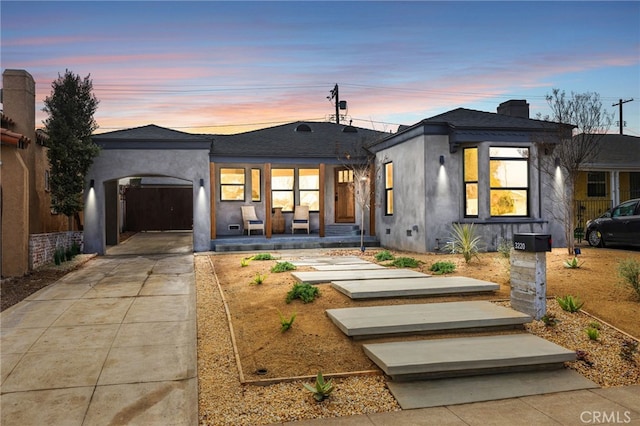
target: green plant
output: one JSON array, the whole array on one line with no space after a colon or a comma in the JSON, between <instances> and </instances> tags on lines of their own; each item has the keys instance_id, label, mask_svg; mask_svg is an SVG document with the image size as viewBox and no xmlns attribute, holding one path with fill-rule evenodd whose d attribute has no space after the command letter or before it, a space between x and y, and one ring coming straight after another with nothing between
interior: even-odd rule
<instances>
[{"instance_id":1,"label":"green plant","mask_svg":"<svg viewBox=\"0 0 640 426\"><path fill-rule=\"evenodd\" d=\"M479 260L478 253L480 249L481 237L477 235L476 230L473 223L467 224L453 223L452 228L451 237L452 241L448 242L446 247L450 252L455 254L458 253L462 254L466 263L469 263L474 256Z\"/></svg>"},{"instance_id":2,"label":"green plant","mask_svg":"<svg viewBox=\"0 0 640 426\"><path fill-rule=\"evenodd\" d=\"M453 262L449 261L438 261L431 265L430 270L436 275L452 273L456 270L456 266Z\"/></svg>"},{"instance_id":3,"label":"green plant","mask_svg":"<svg viewBox=\"0 0 640 426\"><path fill-rule=\"evenodd\" d=\"M60 251L59 250L55 250L54 255L54 261L55 265L60 265L61 263L60 255Z\"/></svg>"},{"instance_id":4,"label":"green plant","mask_svg":"<svg viewBox=\"0 0 640 426\"><path fill-rule=\"evenodd\" d=\"M251 259L250 257L248 258L243 258L241 261L241 267L244 267L248 266Z\"/></svg>"},{"instance_id":5,"label":"green plant","mask_svg":"<svg viewBox=\"0 0 640 426\"><path fill-rule=\"evenodd\" d=\"M273 260L277 259L270 254L270 253L260 253L262 254L257 254L250 258L252 260Z\"/></svg>"},{"instance_id":6,"label":"green plant","mask_svg":"<svg viewBox=\"0 0 640 426\"><path fill-rule=\"evenodd\" d=\"M294 312L291 316L290 318L285 318L280 311L278 311L279 319L280 317L281 331L283 333L289 330L292 326L297 314Z\"/></svg>"},{"instance_id":7,"label":"green plant","mask_svg":"<svg viewBox=\"0 0 640 426\"><path fill-rule=\"evenodd\" d=\"M595 328L590 327L586 329L586 332L590 340L594 340L594 341L599 339L599 330Z\"/></svg>"},{"instance_id":8,"label":"green plant","mask_svg":"<svg viewBox=\"0 0 640 426\"><path fill-rule=\"evenodd\" d=\"M541 321L548 327L554 327L560 322L555 315L555 314L552 313L548 313L541 317Z\"/></svg>"},{"instance_id":9,"label":"green plant","mask_svg":"<svg viewBox=\"0 0 640 426\"><path fill-rule=\"evenodd\" d=\"M261 284L264 282L267 276L266 274L262 275L264 274L257 273L252 282L252 284L260 285Z\"/></svg>"},{"instance_id":10,"label":"green plant","mask_svg":"<svg viewBox=\"0 0 640 426\"><path fill-rule=\"evenodd\" d=\"M638 351L639 342L634 340L624 340L621 344L620 357L629 362L635 362L634 358Z\"/></svg>"},{"instance_id":11,"label":"green plant","mask_svg":"<svg viewBox=\"0 0 640 426\"><path fill-rule=\"evenodd\" d=\"M389 263L390 266L393 266L399 268L415 268L419 266L420 262L417 260L413 258L409 257L398 257Z\"/></svg>"},{"instance_id":12,"label":"green plant","mask_svg":"<svg viewBox=\"0 0 640 426\"><path fill-rule=\"evenodd\" d=\"M381 262L394 259L394 256L387 250L383 250L377 253L376 253L374 257L376 261Z\"/></svg>"},{"instance_id":13,"label":"green plant","mask_svg":"<svg viewBox=\"0 0 640 426\"><path fill-rule=\"evenodd\" d=\"M510 259L510 255L512 246L513 244L511 239L503 239L505 238L501 239L499 243L498 242L497 250L504 258L509 259Z\"/></svg>"},{"instance_id":14,"label":"green plant","mask_svg":"<svg viewBox=\"0 0 640 426\"><path fill-rule=\"evenodd\" d=\"M315 298L319 296L319 288L308 283L295 283L292 288L287 294L286 299L286 303L289 303L295 299L300 299L304 303L308 303L312 302Z\"/></svg>"},{"instance_id":15,"label":"green plant","mask_svg":"<svg viewBox=\"0 0 640 426\"><path fill-rule=\"evenodd\" d=\"M584 262L579 262L577 257L574 256L573 259L569 260L567 260L564 262L564 266L565 268L574 269L580 268Z\"/></svg>"},{"instance_id":16,"label":"green plant","mask_svg":"<svg viewBox=\"0 0 640 426\"><path fill-rule=\"evenodd\" d=\"M71 248L68 248L64 253L66 260L68 261L72 260L73 256L73 254L71 250Z\"/></svg>"},{"instance_id":17,"label":"green plant","mask_svg":"<svg viewBox=\"0 0 640 426\"><path fill-rule=\"evenodd\" d=\"M296 268L296 266L289 262L284 261L286 262L279 262L271 268L271 272L274 273L279 273L297 269Z\"/></svg>"},{"instance_id":18,"label":"green plant","mask_svg":"<svg viewBox=\"0 0 640 426\"><path fill-rule=\"evenodd\" d=\"M563 297L556 297L556 300L561 308L565 311L572 313L579 311L584 304L584 302L579 301L578 297L575 297L571 295L567 295Z\"/></svg>"},{"instance_id":19,"label":"green plant","mask_svg":"<svg viewBox=\"0 0 640 426\"><path fill-rule=\"evenodd\" d=\"M77 242L73 242L71 249L72 255L75 256L79 255L81 253L80 246Z\"/></svg>"},{"instance_id":20,"label":"green plant","mask_svg":"<svg viewBox=\"0 0 640 426\"><path fill-rule=\"evenodd\" d=\"M592 328L599 330L601 330L602 327L600 323L596 321L592 321L591 323L590 321L589 327Z\"/></svg>"},{"instance_id":21,"label":"green plant","mask_svg":"<svg viewBox=\"0 0 640 426\"><path fill-rule=\"evenodd\" d=\"M328 397L334 389L334 387L331 379L326 382L323 377L321 372L318 372L314 386L304 383L303 385L305 389L313 393L314 399L319 402L323 400Z\"/></svg>"},{"instance_id":22,"label":"green plant","mask_svg":"<svg viewBox=\"0 0 640 426\"><path fill-rule=\"evenodd\" d=\"M618 265L618 273L623 279L637 294L640 298L640 263L636 260L630 258L620 261Z\"/></svg>"}]
</instances>

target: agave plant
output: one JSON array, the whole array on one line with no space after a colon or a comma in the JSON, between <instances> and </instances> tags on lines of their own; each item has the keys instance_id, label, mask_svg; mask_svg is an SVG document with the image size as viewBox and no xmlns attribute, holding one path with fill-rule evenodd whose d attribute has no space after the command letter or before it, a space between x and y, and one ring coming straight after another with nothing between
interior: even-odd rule
<instances>
[{"instance_id":1,"label":"agave plant","mask_svg":"<svg viewBox=\"0 0 640 426\"><path fill-rule=\"evenodd\" d=\"M481 237L477 234L473 223L466 224L452 223L451 241L447 243L447 249L453 253L459 253L463 255L466 263L469 263L474 256L479 259L478 254L480 249Z\"/></svg>"},{"instance_id":2,"label":"agave plant","mask_svg":"<svg viewBox=\"0 0 640 426\"><path fill-rule=\"evenodd\" d=\"M565 311L572 313L574 313L580 310L584 304L584 302L581 302L578 298L571 295L567 295L563 297L556 297L556 300L561 308Z\"/></svg>"},{"instance_id":3,"label":"agave plant","mask_svg":"<svg viewBox=\"0 0 640 426\"><path fill-rule=\"evenodd\" d=\"M304 388L312 393L316 401L321 401L328 397L334 389L333 385L332 380L325 381L323 377L321 372L318 372L316 380L314 387L306 383L303 384Z\"/></svg>"}]
</instances>

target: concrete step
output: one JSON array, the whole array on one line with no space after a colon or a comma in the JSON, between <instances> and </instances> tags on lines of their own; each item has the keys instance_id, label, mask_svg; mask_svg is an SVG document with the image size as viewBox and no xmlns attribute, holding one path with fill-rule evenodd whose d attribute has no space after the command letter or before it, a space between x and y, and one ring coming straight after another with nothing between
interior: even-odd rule
<instances>
[{"instance_id":1,"label":"concrete step","mask_svg":"<svg viewBox=\"0 0 640 426\"><path fill-rule=\"evenodd\" d=\"M299 281L312 284L329 283L333 281L352 280L390 279L403 278L425 278L430 276L419 272L408 269L400 269L382 268L384 269L364 270L321 271L303 272L292 272L292 276Z\"/></svg>"},{"instance_id":2,"label":"concrete step","mask_svg":"<svg viewBox=\"0 0 640 426\"><path fill-rule=\"evenodd\" d=\"M325 236L337 236L352 235L350 236L360 235L360 229L359 225L353 224L334 224L330 225L325 225Z\"/></svg>"},{"instance_id":3,"label":"concrete step","mask_svg":"<svg viewBox=\"0 0 640 426\"><path fill-rule=\"evenodd\" d=\"M497 291L500 287L498 284L466 277L439 277L423 275L422 277L404 278L400 277L389 279L348 280L332 281L332 287L353 299L385 298L390 297L412 297L435 296L465 293L477 293Z\"/></svg>"},{"instance_id":4,"label":"concrete step","mask_svg":"<svg viewBox=\"0 0 640 426\"><path fill-rule=\"evenodd\" d=\"M335 271L354 270L352 271L362 270L386 269L385 267L375 263L367 262L369 263L355 264L346 264L324 265L319 265L313 266L316 270L321 271Z\"/></svg>"},{"instance_id":5,"label":"concrete step","mask_svg":"<svg viewBox=\"0 0 640 426\"><path fill-rule=\"evenodd\" d=\"M522 327L522 325L532 321L531 317L515 310L497 305L487 301L468 301L462 302L435 303L329 309L325 312L340 330L348 336L356 338L366 338L424 333L452 332L457 331L479 331Z\"/></svg>"},{"instance_id":6,"label":"concrete step","mask_svg":"<svg viewBox=\"0 0 640 426\"><path fill-rule=\"evenodd\" d=\"M352 265L371 264L373 263L356 256L328 256L324 257L302 257L289 259L288 261L297 266L309 266L314 267L324 265Z\"/></svg>"},{"instance_id":7,"label":"concrete step","mask_svg":"<svg viewBox=\"0 0 640 426\"><path fill-rule=\"evenodd\" d=\"M530 371L561 368L564 362L575 361L576 353L531 334L515 334L452 338L370 344L363 345L364 353L394 380L402 381L435 378L469 376L510 372Z\"/></svg>"}]
</instances>

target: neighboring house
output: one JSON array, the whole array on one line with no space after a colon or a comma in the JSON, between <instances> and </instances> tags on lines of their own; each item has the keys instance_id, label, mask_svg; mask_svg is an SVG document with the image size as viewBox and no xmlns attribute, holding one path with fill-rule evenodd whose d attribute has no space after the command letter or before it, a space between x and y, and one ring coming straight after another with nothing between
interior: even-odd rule
<instances>
[{"instance_id":1,"label":"neighboring house","mask_svg":"<svg viewBox=\"0 0 640 426\"><path fill-rule=\"evenodd\" d=\"M545 148L559 142L558 127L547 122L529 118L529 106L525 100L510 100L498 106L498 114L460 108L426 119L412 126L403 128L370 148L376 153L377 164L383 170L376 185L378 206L376 220L381 245L390 248L420 252L441 250L449 239L452 223L475 223L487 249L494 250L504 241L512 239L514 233L536 232L552 235L554 246L566 245L562 224L553 220L550 211L554 209L553 188L562 186L562 181L543 171L542 163L550 164L553 158ZM571 126L561 126L565 134L570 134Z\"/></svg>"},{"instance_id":2,"label":"neighboring house","mask_svg":"<svg viewBox=\"0 0 640 426\"><path fill-rule=\"evenodd\" d=\"M598 153L594 160L582 166L577 179L574 195L576 206L576 228L584 229L586 221L597 217L612 207L632 198L640 198L640 137L615 134L605 134L599 141Z\"/></svg>"},{"instance_id":3,"label":"neighboring house","mask_svg":"<svg viewBox=\"0 0 640 426\"><path fill-rule=\"evenodd\" d=\"M51 210L51 195L49 191L49 165L47 157L46 135L35 129L35 83L33 77L25 70L4 70L3 75L2 101L3 109L2 113L1 176L1 198L2 224L1 228L2 246L1 276L21 276L38 266L52 260L56 245L68 248L73 241L79 242L80 233L68 233L69 219Z\"/></svg>"},{"instance_id":4,"label":"neighboring house","mask_svg":"<svg viewBox=\"0 0 640 426\"><path fill-rule=\"evenodd\" d=\"M275 229L271 223L273 209L280 208L284 218L284 233L290 233L294 207L300 205L309 205L311 232L323 237L329 227L338 227L343 224L360 225L371 235L375 235L375 225L369 218L374 209L366 208L365 223L361 223L362 211L354 196L360 183L354 181L354 168L367 163L368 153L364 147L380 140L386 133L351 126L325 122L295 122L279 126L232 135L215 135L210 156L212 167L212 216L215 220L215 225L212 229L212 239L225 235L238 235L242 233L241 205L254 205L258 218L265 222L267 237L273 232L282 233L283 229Z\"/></svg>"}]
</instances>

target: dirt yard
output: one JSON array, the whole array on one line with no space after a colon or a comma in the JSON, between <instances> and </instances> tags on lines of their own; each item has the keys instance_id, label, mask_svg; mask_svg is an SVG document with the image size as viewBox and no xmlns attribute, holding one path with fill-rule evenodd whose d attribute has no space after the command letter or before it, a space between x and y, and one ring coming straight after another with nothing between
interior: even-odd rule
<instances>
[{"instance_id":1,"label":"dirt yard","mask_svg":"<svg viewBox=\"0 0 640 426\"><path fill-rule=\"evenodd\" d=\"M502 287L495 294L452 297L397 299L354 302L328 285L319 285L321 296L311 303L303 304L299 299L287 304L285 298L295 281L289 272L273 273L269 269L278 262L251 260L247 266L241 266L242 259L252 254L215 254L210 256L216 275L227 301L239 357L245 381L252 381L313 375L320 371L324 373L339 373L369 371L378 369L364 354L361 347L367 340L355 341L344 336L325 314L325 309L358 306L368 306L386 304L425 303L473 299L503 300L509 298L509 261L499 253L484 253L467 265L461 255L404 253L392 252L397 256L410 256L422 261L418 270L427 273L434 262L449 260L458 266L455 274L495 282ZM555 249L547 255L547 272L548 296L574 295L584 302L583 310L636 338L640 337L640 323L638 316L640 301L634 291L622 284L617 272L618 261L632 257L640 262L640 251L582 248L581 267L577 269L564 268L564 261L570 259L565 249ZM362 254L358 251L341 250L325 251L328 256L359 256L373 262L377 249L371 249ZM280 332L280 314L286 317L297 314L291 330ZM284 261L305 256L304 252L296 252L270 253ZM583 330L574 331L588 346L589 340ZM253 282L257 275L267 276L261 285ZM301 266L297 271L312 270ZM549 306L556 306L555 301L549 300Z\"/></svg>"}]
</instances>

